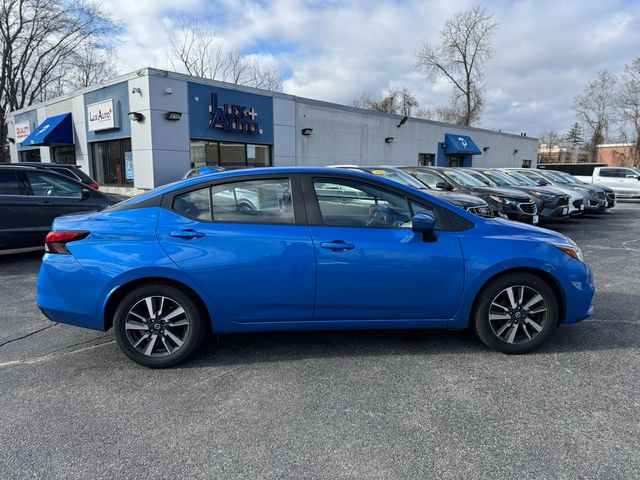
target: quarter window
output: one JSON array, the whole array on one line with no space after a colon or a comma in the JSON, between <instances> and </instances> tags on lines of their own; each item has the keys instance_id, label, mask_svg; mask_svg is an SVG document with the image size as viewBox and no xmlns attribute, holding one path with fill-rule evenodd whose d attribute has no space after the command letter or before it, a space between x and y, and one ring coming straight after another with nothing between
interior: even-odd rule
<instances>
[{"instance_id":1,"label":"quarter window","mask_svg":"<svg viewBox=\"0 0 640 480\"><path fill-rule=\"evenodd\" d=\"M40 172L24 172L30 185L34 196L59 197L78 198L82 198L82 187L78 184L67 181L66 179Z\"/></svg>"},{"instance_id":2,"label":"quarter window","mask_svg":"<svg viewBox=\"0 0 640 480\"><path fill-rule=\"evenodd\" d=\"M23 194L15 172L11 171L4 171L0 170L0 195L19 195Z\"/></svg>"},{"instance_id":3,"label":"quarter window","mask_svg":"<svg viewBox=\"0 0 640 480\"><path fill-rule=\"evenodd\" d=\"M403 195L399 195L372 185L348 180L332 179L321 179L314 179L314 188L318 201L323 222L326 225L349 227L371 227L394 228L411 226L411 212L407 200Z\"/></svg>"}]
</instances>

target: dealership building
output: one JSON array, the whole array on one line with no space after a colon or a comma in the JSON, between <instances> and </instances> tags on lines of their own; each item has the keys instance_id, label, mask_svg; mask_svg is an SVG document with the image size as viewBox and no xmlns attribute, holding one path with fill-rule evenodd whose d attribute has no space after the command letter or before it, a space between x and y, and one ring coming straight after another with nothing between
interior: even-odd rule
<instances>
[{"instance_id":1,"label":"dealership building","mask_svg":"<svg viewBox=\"0 0 640 480\"><path fill-rule=\"evenodd\" d=\"M511 134L371 111L149 68L145 68L103 83L9 114L10 153L12 162L29 161L69 163L78 165L109 190L133 193L178 180L192 166L212 165L233 168L272 166L323 166L335 164L375 165L502 166L536 166L538 140L522 134Z\"/></svg>"}]
</instances>

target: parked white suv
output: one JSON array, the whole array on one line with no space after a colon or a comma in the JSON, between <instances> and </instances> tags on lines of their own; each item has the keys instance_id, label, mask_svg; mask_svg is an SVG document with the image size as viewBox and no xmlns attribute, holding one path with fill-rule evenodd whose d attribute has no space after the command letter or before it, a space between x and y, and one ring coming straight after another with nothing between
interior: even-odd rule
<instances>
[{"instance_id":1,"label":"parked white suv","mask_svg":"<svg viewBox=\"0 0 640 480\"><path fill-rule=\"evenodd\" d=\"M588 183L607 186L614 190L618 197L635 198L640 197L640 169L628 167L595 167L592 176L576 176L578 179Z\"/></svg>"}]
</instances>

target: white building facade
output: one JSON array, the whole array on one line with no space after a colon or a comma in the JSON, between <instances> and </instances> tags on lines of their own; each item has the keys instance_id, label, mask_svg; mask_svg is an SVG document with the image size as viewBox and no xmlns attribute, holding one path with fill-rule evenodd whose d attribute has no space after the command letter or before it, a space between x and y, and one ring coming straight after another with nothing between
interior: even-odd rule
<instances>
[{"instance_id":1,"label":"white building facade","mask_svg":"<svg viewBox=\"0 0 640 480\"><path fill-rule=\"evenodd\" d=\"M237 168L268 166L323 166L335 164L374 165L419 165L497 167L536 167L538 141L534 138L371 111L193 77L177 73L145 68L105 83L11 113L9 117L9 137L13 137L10 150L12 162L29 161L70 163L78 165L108 190L135 193L177 180L192 166L210 165Z\"/></svg>"}]
</instances>

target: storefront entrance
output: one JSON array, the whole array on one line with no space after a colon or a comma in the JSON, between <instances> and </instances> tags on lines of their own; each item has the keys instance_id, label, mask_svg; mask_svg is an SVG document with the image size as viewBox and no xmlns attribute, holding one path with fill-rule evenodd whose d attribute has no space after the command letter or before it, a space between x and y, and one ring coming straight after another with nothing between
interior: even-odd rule
<instances>
[{"instance_id":1,"label":"storefront entrance","mask_svg":"<svg viewBox=\"0 0 640 480\"><path fill-rule=\"evenodd\" d=\"M51 147L51 162L58 163L74 165L76 164L75 151L75 145L62 145L60 146L55 146Z\"/></svg>"},{"instance_id":2,"label":"storefront entrance","mask_svg":"<svg viewBox=\"0 0 640 480\"><path fill-rule=\"evenodd\" d=\"M102 142L95 142L91 143L91 151L93 171L93 176L98 183L108 185L133 186L133 178L127 178L127 173L125 170L125 152L131 152L131 138L125 138L123 139L113 140Z\"/></svg>"}]
</instances>

